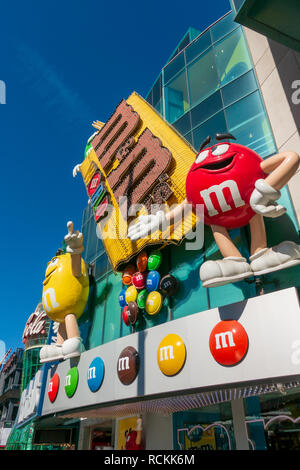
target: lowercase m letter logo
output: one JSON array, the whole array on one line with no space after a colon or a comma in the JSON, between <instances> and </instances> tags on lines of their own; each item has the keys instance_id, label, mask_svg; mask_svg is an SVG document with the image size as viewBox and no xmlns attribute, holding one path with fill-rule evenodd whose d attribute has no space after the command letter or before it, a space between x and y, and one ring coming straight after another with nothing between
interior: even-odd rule
<instances>
[{"instance_id":1,"label":"lowercase m letter logo","mask_svg":"<svg viewBox=\"0 0 300 470\"><path fill-rule=\"evenodd\" d=\"M92 392L96 392L100 387L102 383L104 376L104 365L103 361L100 357L96 357L91 363L88 369L87 374L87 382L89 387Z\"/></svg>"},{"instance_id":2,"label":"lowercase m letter logo","mask_svg":"<svg viewBox=\"0 0 300 470\"><path fill-rule=\"evenodd\" d=\"M238 364L243 359L247 352L248 348L248 337L246 331L240 323L234 320L220 321L213 329L210 335L209 342L210 351L215 360L220 364L224 366L230 366Z\"/></svg>"},{"instance_id":3,"label":"lowercase m letter logo","mask_svg":"<svg viewBox=\"0 0 300 470\"><path fill-rule=\"evenodd\" d=\"M169 334L162 340L158 347L157 354L157 361L160 369L162 373L168 376L172 376L178 373L182 368L185 362L186 356L186 351L185 344L179 336L175 334Z\"/></svg>"}]
</instances>

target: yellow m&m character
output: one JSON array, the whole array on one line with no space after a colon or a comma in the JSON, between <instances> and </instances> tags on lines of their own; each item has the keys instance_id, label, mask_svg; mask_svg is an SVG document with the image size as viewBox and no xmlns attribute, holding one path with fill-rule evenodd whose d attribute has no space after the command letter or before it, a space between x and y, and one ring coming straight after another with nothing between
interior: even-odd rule
<instances>
[{"instance_id":1,"label":"yellow m&m character","mask_svg":"<svg viewBox=\"0 0 300 470\"><path fill-rule=\"evenodd\" d=\"M80 336L77 320L82 314L85 308L88 299L89 291L89 278L86 264L81 258L81 254L84 250L83 243L83 235L78 231L73 232L73 223L68 221L68 235L66 235L65 240L67 247L67 253L57 255L48 263L43 284L43 306L49 317L54 321L59 323L56 344L47 345L42 348L40 352L40 358L41 362L49 362L54 360L63 359L79 356L82 349L82 342Z\"/></svg>"}]
</instances>

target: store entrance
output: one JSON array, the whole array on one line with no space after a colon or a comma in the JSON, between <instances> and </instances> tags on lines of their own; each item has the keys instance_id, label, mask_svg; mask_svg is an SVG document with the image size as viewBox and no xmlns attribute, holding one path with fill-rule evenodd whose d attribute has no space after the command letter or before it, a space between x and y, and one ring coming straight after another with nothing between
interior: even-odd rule
<instances>
[{"instance_id":1,"label":"store entrance","mask_svg":"<svg viewBox=\"0 0 300 470\"><path fill-rule=\"evenodd\" d=\"M231 408L230 402L227 402L198 409L185 412L173 413L174 439L174 449L179 450L232 450L236 449Z\"/></svg>"}]
</instances>

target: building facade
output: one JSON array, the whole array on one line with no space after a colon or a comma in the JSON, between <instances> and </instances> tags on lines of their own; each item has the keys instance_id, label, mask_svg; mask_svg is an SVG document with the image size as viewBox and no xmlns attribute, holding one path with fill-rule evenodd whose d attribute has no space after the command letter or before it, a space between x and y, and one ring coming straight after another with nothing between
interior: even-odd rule
<instances>
[{"instance_id":1,"label":"building facade","mask_svg":"<svg viewBox=\"0 0 300 470\"><path fill-rule=\"evenodd\" d=\"M161 247L162 262L158 269L161 278L169 273L177 279L179 288L173 296L165 297L159 313L152 315L142 310L134 326L123 320L119 297L123 287L122 274L113 271L103 243L98 237L92 207L88 206L83 215L82 231L85 239L84 260L89 264L90 293L87 307L79 322L81 335L86 349L80 358L53 365L45 374L39 426L50 429L51 425L77 426L79 430L77 449L124 449L133 438L138 416L143 417L143 445L145 449L275 450L300 448L300 433L296 424L300 420L299 381L300 311L298 298L300 267L294 267L244 281L213 288L203 288L199 278L199 269L204 261L216 259L220 256L209 227L205 227L204 244L201 249L187 249L186 242ZM282 47L236 22L236 8L232 3L232 10L202 32L190 28L172 54L146 97L147 102L197 151L208 134L214 143L216 133L230 133L242 144L252 149L265 159L287 148L300 152L298 108L292 108L287 88L283 84L280 71L285 61L299 63L296 52ZM282 191L280 202L287 208L287 213L279 219L266 220L269 247L287 239L299 243L299 204L296 174ZM248 258L250 248L248 228L231 230L231 235L241 252ZM222 327L232 322L236 337ZM231 358L226 355L229 350L235 352ZM280 57L278 64L273 56Z\"/></svg>"},{"instance_id":2,"label":"building facade","mask_svg":"<svg viewBox=\"0 0 300 470\"><path fill-rule=\"evenodd\" d=\"M21 381L23 362L23 358L24 350L19 348L10 355L2 367L0 373L0 447L4 448L6 444L8 437L15 422L19 408L21 389Z\"/></svg>"}]
</instances>

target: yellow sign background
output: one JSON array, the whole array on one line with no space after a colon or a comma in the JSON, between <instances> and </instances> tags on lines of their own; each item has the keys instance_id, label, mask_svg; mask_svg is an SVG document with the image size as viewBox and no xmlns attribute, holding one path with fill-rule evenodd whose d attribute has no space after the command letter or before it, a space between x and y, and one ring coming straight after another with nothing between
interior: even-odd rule
<instances>
[{"instance_id":1,"label":"yellow sign background","mask_svg":"<svg viewBox=\"0 0 300 470\"><path fill-rule=\"evenodd\" d=\"M168 183L173 193L165 205L167 211L169 206L183 202L186 196L185 189L185 182L188 171L195 159L196 151L179 133L160 116L151 105L134 91L126 101L140 115L141 125L135 136L136 141L147 127L153 134L161 140L163 146L169 149L173 157L170 167L167 171L169 178ZM119 207L113 193L106 180L106 187L108 191L113 209L108 221L104 219L97 224L103 239L104 246L114 270L121 270L130 259L148 245L162 245L166 243L179 243L190 230L195 226L198 218L191 212L185 217L184 223L180 223L164 232L158 231L150 236L133 242L127 237L128 225L120 213ZM87 187L96 170L100 170L106 179L106 175L93 148L88 154L81 165L82 176ZM142 209L138 215L147 214L146 209ZM115 162L114 169L119 162Z\"/></svg>"},{"instance_id":2,"label":"yellow sign background","mask_svg":"<svg viewBox=\"0 0 300 470\"><path fill-rule=\"evenodd\" d=\"M129 431L130 427L132 431L133 430L136 430L137 422L137 417L131 417L129 418L123 419L119 421L118 428L118 445L117 450L124 450L126 449L125 444L125 431Z\"/></svg>"}]
</instances>

